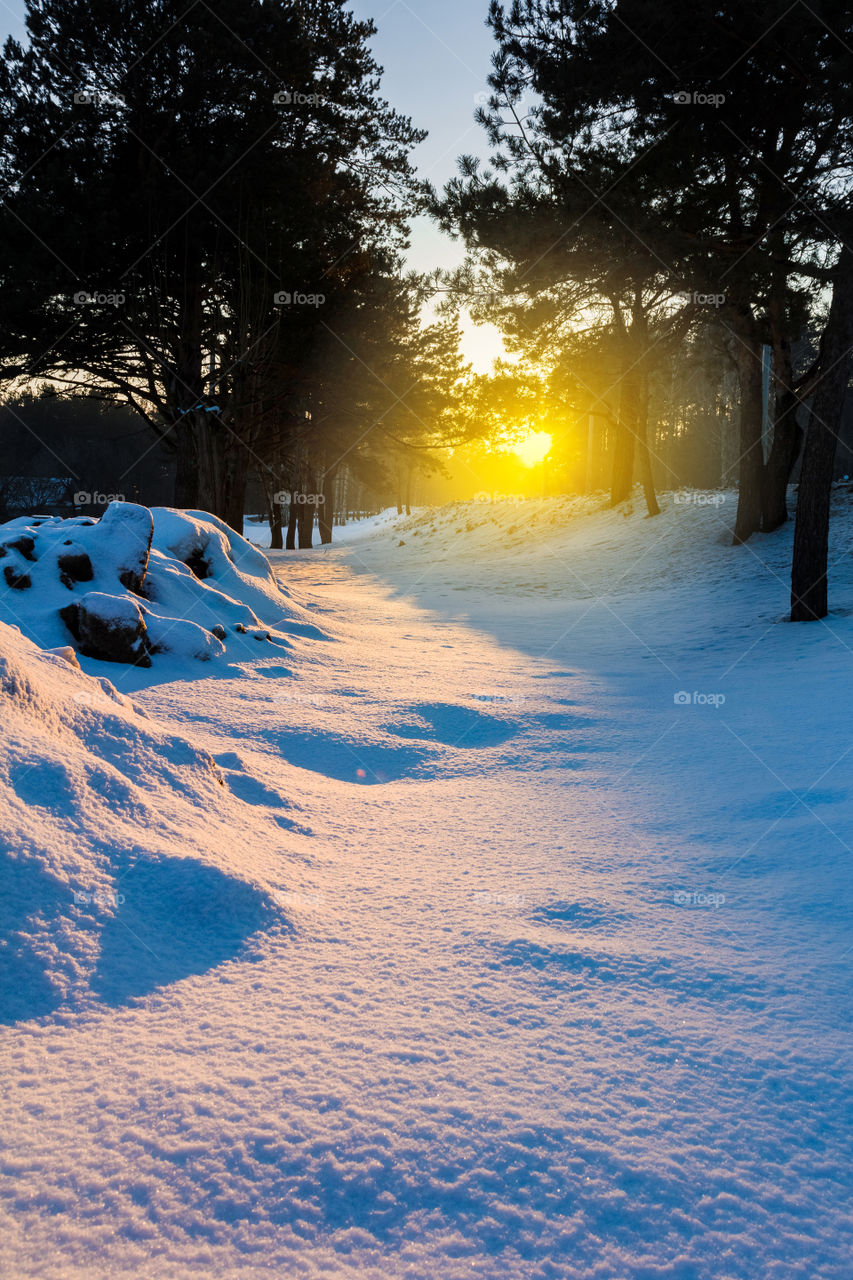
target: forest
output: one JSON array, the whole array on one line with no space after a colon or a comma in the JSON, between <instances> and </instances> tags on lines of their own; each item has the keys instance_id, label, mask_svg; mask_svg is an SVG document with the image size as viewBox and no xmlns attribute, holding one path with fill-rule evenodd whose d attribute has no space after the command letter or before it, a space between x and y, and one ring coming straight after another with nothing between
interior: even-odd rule
<instances>
[{"instance_id":1,"label":"forest","mask_svg":"<svg viewBox=\"0 0 853 1280\"><path fill-rule=\"evenodd\" d=\"M678 19L650 0L611 5L527 0L491 4L492 70L477 113L492 159L461 155L458 176L438 190L417 173L410 157L425 131L386 103L370 41L374 28L337 1L197 5L184 15L168 3L87 5L45 0L28 6L29 42L7 42L0 81L0 270L3 280L0 363L6 421L20 424L2 465L7 478L25 474L30 415L70 424L98 421L99 401L131 411L146 433L139 454L162 460L176 506L213 512L239 530L247 510L265 506L274 546L303 547L329 539L342 511L409 507L420 492L439 492L449 458L480 458L535 433L550 436L546 493L606 492L613 506L626 502L639 484L649 517L658 513L660 490L738 487L735 542L779 528L791 515L790 484L798 484L790 616L814 620L827 612L827 542L831 485L848 474L844 403L849 378L853 293L847 236L851 215L851 11L832 4L831 21L804 5L723 10L703 0ZM464 247L464 261L453 270L417 271L406 266L409 225L424 215ZM459 342L462 314L498 329L504 347L489 371L474 371ZM108 487L89 466L84 491Z\"/></svg>"}]
</instances>

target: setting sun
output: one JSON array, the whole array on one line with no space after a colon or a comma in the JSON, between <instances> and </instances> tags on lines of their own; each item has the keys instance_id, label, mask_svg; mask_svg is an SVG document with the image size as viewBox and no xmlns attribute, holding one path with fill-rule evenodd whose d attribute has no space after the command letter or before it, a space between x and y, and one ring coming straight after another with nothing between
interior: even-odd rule
<instances>
[{"instance_id":1,"label":"setting sun","mask_svg":"<svg viewBox=\"0 0 853 1280\"><path fill-rule=\"evenodd\" d=\"M520 459L525 466L532 467L541 463L550 451L552 444L552 436L545 432L532 432L512 448L512 452Z\"/></svg>"}]
</instances>

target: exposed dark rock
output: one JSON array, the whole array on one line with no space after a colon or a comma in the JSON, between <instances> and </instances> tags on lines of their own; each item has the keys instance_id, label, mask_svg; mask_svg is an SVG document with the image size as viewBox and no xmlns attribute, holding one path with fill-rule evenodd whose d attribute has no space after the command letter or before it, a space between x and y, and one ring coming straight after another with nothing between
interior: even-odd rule
<instances>
[{"instance_id":1,"label":"exposed dark rock","mask_svg":"<svg viewBox=\"0 0 853 1280\"><path fill-rule=\"evenodd\" d=\"M203 580L210 576L211 568L210 561L205 558L203 550L199 547L195 547L184 562L197 578Z\"/></svg>"},{"instance_id":2,"label":"exposed dark rock","mask_svg":"<svg viewBox=\"0 0 853 1280\"><path fill-rule=\"evenodd\" d=\"M67 606L60 611L60 615L85 656L113 662L149 667L151 663L145 623L138 606L126 598L108 596L101 593L91 592L78 603Z\"/></svg>"},{"instance_id":3,"label":"exposed dark rock","mask_svg":"<svg viewBox=\"0 0 853 1280\"><path fill-rule=\"evenodd\" d=\"M226 637L226 628L221 624L215 624L211 629L212 634L221 641L225 641Z\"/></svg>"},{"instance_id":4,"label":"exposed dark rock","mask_svg":"<svg viewBox=\"0 0 853 1280\"><path fill-rule=\"evenodd\" d=\"M79 642L79 605L76 603L72 603L59 609L59 615L65 625L75 640Z\"/></svg>"},{"instance_id":5,"label":"exposed dark rock","mask_svg":"<svg viewBox=\"0 0 853 1280\"><path fill-rule=\"evenodd\" d=\"M21 537L6 544L9 549L16 550L27 560L34 563L36 558L34 554L35 543L33 538L26 536Z\"/></svg>"},{"instance_id":6,"label":"exposed dark rock","mask_svg":"<svg viewBox=\"0 0 853 1280\"><path fill-rule=\"evenodd\" d=\"M82 552L74 552L59 556L57 561L61 580L66 587L71 588L74 583L88 582L93 580L94 575L91 561L88 555Z\"/></svg>"},{"instance_id":7,"label":"exposed dark rock","mask_svg":"<svg viewBox=\"0 0 853 1280\"><path fill-rule=\"evenodd\" d=\"M3 571L5 580L8 586L13 589L22 590L30 588L32 584L31 579L28 574L24 573L20 574L10 566L6 566Z\"/></svg>"}]
</instances>

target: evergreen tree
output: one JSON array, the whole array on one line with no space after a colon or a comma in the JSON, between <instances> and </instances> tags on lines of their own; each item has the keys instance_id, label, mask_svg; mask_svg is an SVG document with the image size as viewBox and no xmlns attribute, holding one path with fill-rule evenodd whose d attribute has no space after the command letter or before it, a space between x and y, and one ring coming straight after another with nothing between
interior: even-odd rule
<instances>
[{"instance_id":1,"label":"evergreen tree","mask_svg":"<svg viewBox=\"0 0 853 1280\"><path fill-rule=\"evenodd\" d=\"M735 538L741 542L759 527L774 528L785 516L784 493L800 440L796 409L813 385L814 371L791 368L791 345L817 304L817 289L830 278L826 256L837 242L822 212L846 190L846 169L853 129L849 88L853 10L848 6L795 6L782 12L762 0L724 7L706 0L675 14L648 0L589 5L578 0L493 0L489 17L497 42L490 108L481 116L496 150L497 172L505 175L502 209L496 182L478 184L470 164L463 165L463 180L448 192L441 212L477 250L498 246L512 260L530 208L550 209L555 230L552 259L575 259L576 280L583 280L582 254L597 245L597 260L628 271L630 284L653 289L658 281L691 297L724 296L718 314L731 336L741 380L741 486ZM762 452L761 348L771 342L776 357L777 395L772 450L766 466Z\"/></svg>"},{"instance_id":2,"label":"evergreen tree","mask_svg":"<svg viewBox=\"0 0 853 1280\"><path fill-rule=\"evenodd\" d=\"M302 388L290 352L306 361L336 302L374 270L387 270L406 239L401 197L416 194L407 154L420 135L378 96L378 69L367 47L373 24L357 21L340 0L221 0L188 8L171 0L27 0L27 47L6 44L3 88L8 121L4 152L3 276L8 302L0 329L7 374L50 375L87 390L96 385L135 406L176 449L178 468L176 502L241 518L244 479L266 416L298 401Z\"/></svg>"}]
</instances>

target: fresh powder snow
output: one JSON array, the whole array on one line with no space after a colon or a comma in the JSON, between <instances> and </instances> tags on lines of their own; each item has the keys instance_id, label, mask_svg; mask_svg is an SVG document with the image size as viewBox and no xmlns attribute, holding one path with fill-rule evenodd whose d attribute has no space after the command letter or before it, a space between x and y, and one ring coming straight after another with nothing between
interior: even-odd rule
<instances>
[{"instance_id":1,"label":"fresh powder snow","mask_svg":"<svg viewBox=\"0 0 853 1280\"><path fill-rule=\"evenodd\" d=\"M0 528L11 583L0 594L0 794L4 877L0 1004L4 1081L0 1273L12 1277L279 1277L444 1280L851 1280L850 906L852 497L837 490L831 554L836 613L808 627L786 623L791 529L731 547L732 493L669 493L657 520L589 498L459 504L347 525L340 546L268 557L208 515L114 505L100 521L26 519ZM138 626L147 663L93 658L59 615L70 603L108 631Z\"/></svg>"}]
</instances>

